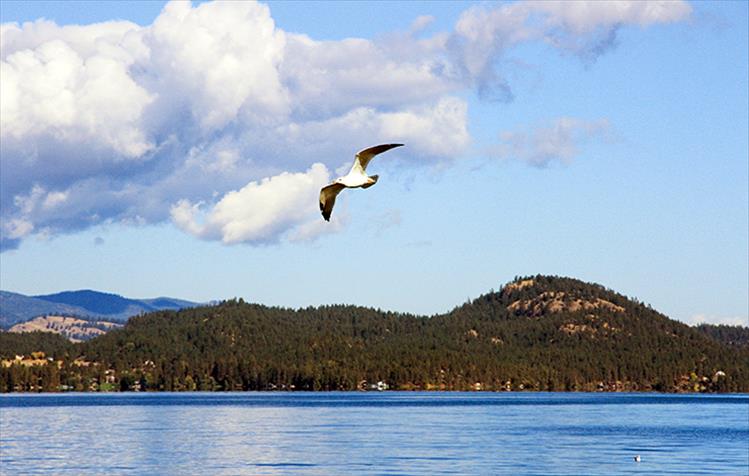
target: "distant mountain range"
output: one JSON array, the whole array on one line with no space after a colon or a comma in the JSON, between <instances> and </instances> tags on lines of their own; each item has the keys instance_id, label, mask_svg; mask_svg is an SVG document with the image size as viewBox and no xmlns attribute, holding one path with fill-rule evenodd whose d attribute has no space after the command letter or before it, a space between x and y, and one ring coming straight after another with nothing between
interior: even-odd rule
<instances>
[{"instance_id":1,"label":"distant mountain range","mask_svg":"<svg viewBox=\"0 0 749 476\"><path fill-rule=\"evenodd\" d=\"M5 291L0 291L0 328L7 329L17 323L27 321L35 317L48 315L67 316L82 318L89 320L104 320L118 322L124 322L130 317L144 313L162 310L176 310L196 306L200 304L184 300L166 297L160 297L152 299L138 299L126 298L120 295L89 290L67 291L54 294L31 296Z\"/></svg>"}]
</instances>

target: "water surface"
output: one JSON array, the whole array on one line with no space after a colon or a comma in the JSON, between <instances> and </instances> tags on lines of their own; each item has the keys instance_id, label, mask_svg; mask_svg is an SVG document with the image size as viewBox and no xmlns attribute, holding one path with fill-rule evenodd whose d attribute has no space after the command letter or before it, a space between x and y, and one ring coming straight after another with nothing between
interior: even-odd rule
<instances>
[{"instance_id":1,"label":"water surface","mask_svg":"<svg viewBox=\"0 0 749 476\"><path fill-rule=\"evenodd\" d=\"M642 394L394 392L371 393L248 393L9 394L0 396L0 474L34 474L75 475L101 474L230 475L288 474L319 475L380 474L426 475L441 474L644 474L749 475L749 395L676 395ZM642 462L632 459L639 454Z\"/></svg>"}]
</instances>

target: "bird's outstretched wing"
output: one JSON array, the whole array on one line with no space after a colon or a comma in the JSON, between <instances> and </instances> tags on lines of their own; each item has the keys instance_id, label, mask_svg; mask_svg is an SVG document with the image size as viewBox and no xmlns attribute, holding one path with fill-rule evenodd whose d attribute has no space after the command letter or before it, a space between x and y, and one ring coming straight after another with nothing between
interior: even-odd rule
<instances>
[{"instance_id":1,"label":"bird's outstretched wing","mask_svg":"<svg viewBox=\"0 0 749 476\"><path fill-rule=\"evenodd\" d=\"M353 168L358 169L363 174L367 166L371 159L377 155L396 147L402 146L405 144L383 144L364 149L356 154Z\"/></svg>"},{"instance_id":2,"label":"bird's outstretched wing","mask_svg":"<svg viewBox=\"0 0 749 476\"><path fill-rule=\"evenodd\" d=\"M344 185L337 183L333 183L322 188L320 192L319 203L323 218L327 221L329 221L335 202L337 196L345 187Z\"/></svg>"}]
</instances>

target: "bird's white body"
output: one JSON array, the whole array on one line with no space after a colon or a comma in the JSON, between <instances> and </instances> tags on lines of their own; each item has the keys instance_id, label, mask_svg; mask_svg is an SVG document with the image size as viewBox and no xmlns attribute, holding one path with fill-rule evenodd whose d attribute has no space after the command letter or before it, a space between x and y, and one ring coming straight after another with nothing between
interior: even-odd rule
<instances>
[{"instance_id":1,"label":"bird's white body","mask_svg":"<svg viewBox=\"0 0 749 476\"><path fill-rule=\"evenodd\" d=\"M323 218L328 222L337 196L344 188L369 188L377 182L379 176L375 175L370 176L366 174L366 168L371 159L375 156L392 148L401 146L404 144L384 144L365 149L356 154L353 166L347 175L338 178L330 184L321 189L319 203Z\"/></svg>"},{"instance_id":2,"label":"bird's white body","mask_svg":"<svg viewBox=\"0 0 749 476\"><path fill-rule=\"evenodd\" d=\"M370 177L365 173L355 170L355 168L351 168L353 169L346 175L335 180L334 183L339 183L346 186L348 188L356 188L363 187L367 185L373 185L377 181L376 176Z\"/></svg>"}]
</instances>

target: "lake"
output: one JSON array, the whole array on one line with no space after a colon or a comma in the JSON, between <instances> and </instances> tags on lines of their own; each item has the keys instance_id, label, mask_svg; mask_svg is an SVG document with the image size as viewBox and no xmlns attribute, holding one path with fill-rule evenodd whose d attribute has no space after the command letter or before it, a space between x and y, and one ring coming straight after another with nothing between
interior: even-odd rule
<instances>
[{"instance_id":1,"label":"lake","mask_svg":"<svg viewBox=\"0 0 749 476\"><path fill-rule=\"evenodd\" d=\"M0 474L87 475L95 474L236 475L290 474L317 475L555 474L560 475L605 474L749 475L749 395L678 395L650 394L386 392L276 393L235 393L0 394Z\"/></svg>"}]
</instances>

